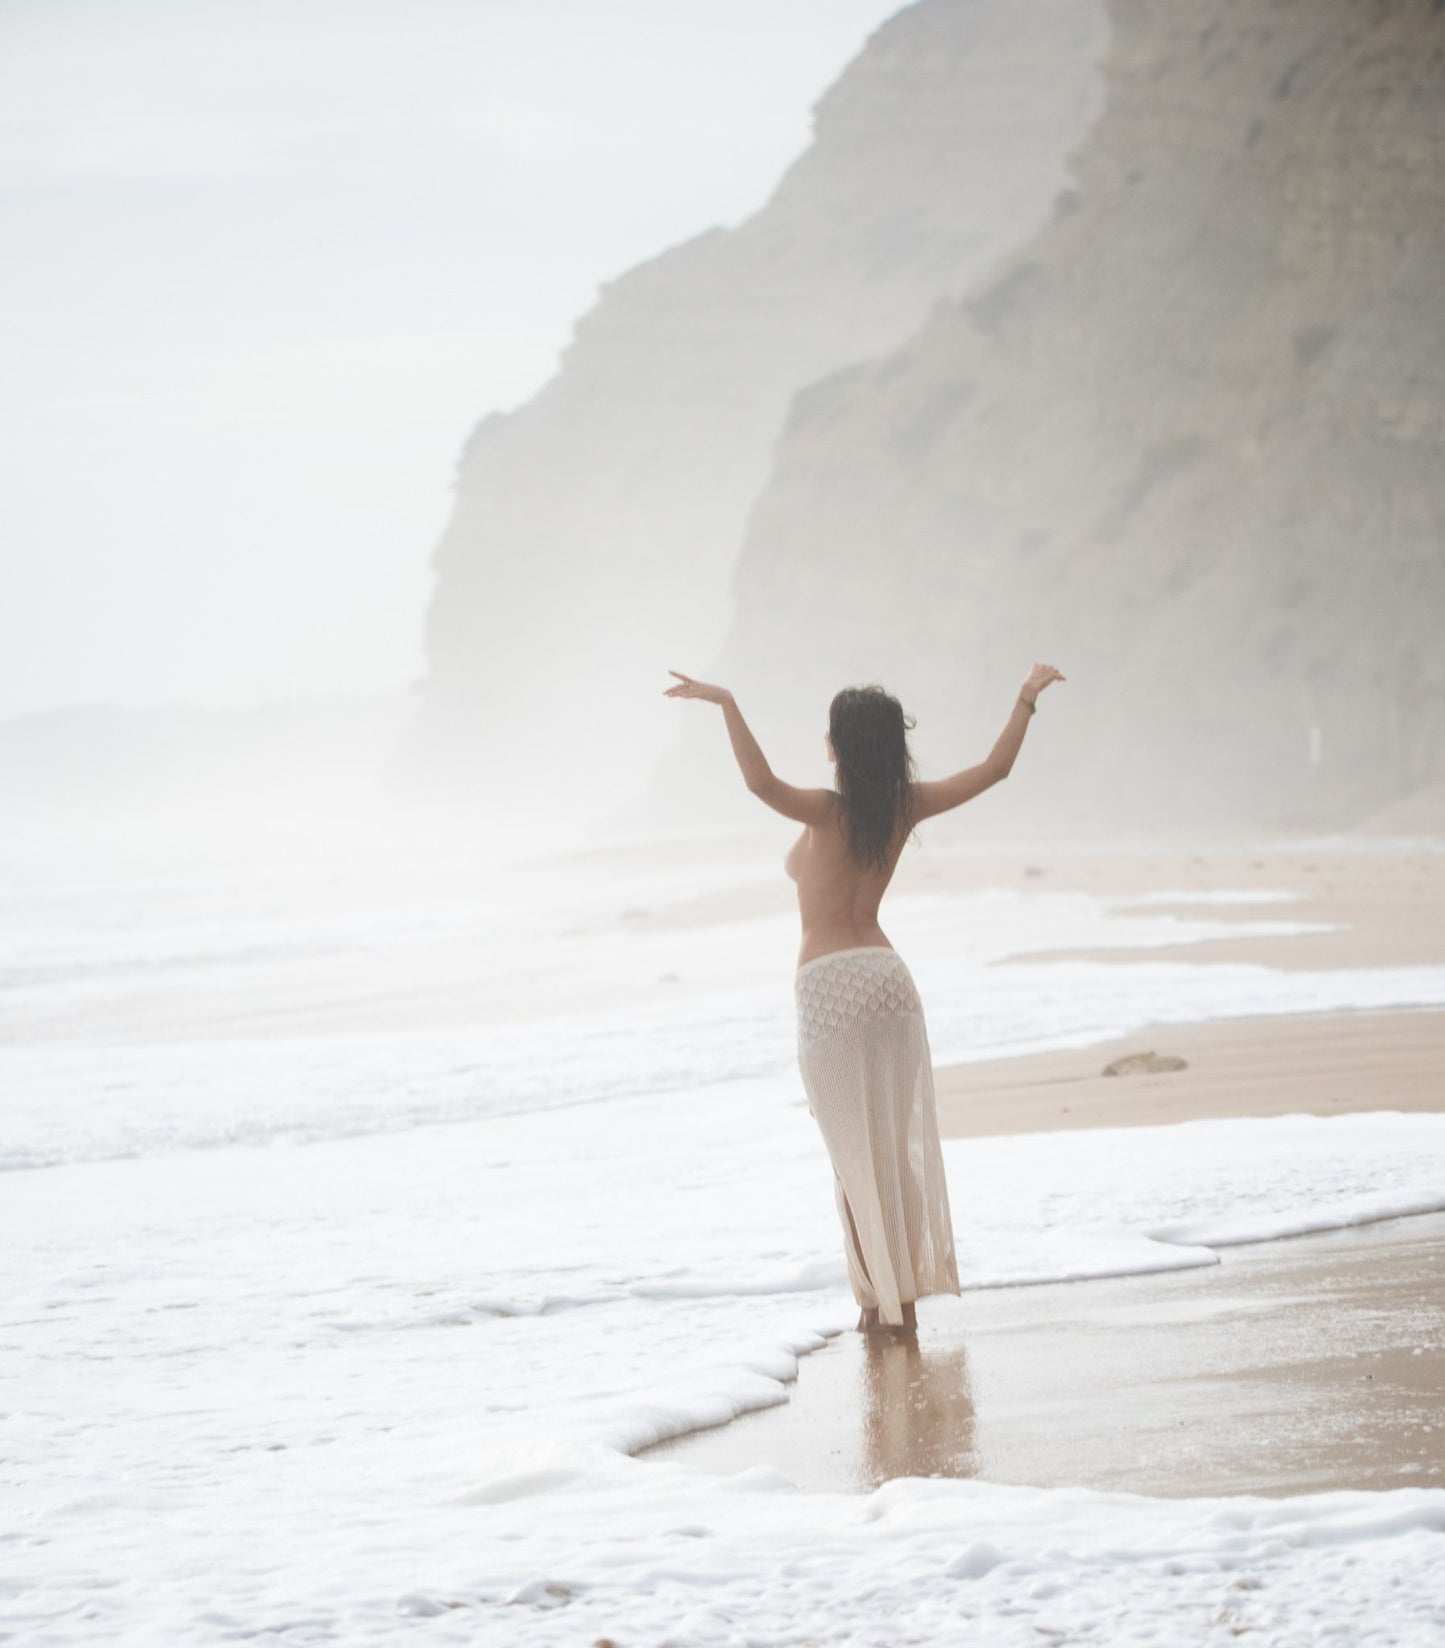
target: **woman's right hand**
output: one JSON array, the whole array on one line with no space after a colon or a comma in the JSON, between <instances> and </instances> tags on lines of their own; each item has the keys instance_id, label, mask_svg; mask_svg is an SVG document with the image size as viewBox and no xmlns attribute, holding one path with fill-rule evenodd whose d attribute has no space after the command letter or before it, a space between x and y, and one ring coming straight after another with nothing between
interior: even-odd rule
<instances>
[{"instance_id":1,"label":"woman's right hand","mask_svg":"<svg viewBox=\"0 0 1445 1648\"><path fill-rule=\"evenodd\" d=\"M1035 664L1027 676L1021 691L1032 699L1036 699L1039 692L1056 680L1066 679L1054 666L1047 664Z\"/></svg>"},{"instance_id":2,"label":"woman's right hand","mask_svg":"<svg viewBox=\"0 0 1445 1648\"><path fill-rule=\"evenodd\" d=\"M728 689L718 686L697 681L673 669L667 672L678 677L678 683L664 690L666 696L697 698L710 702L720 704L724 703L731 695Z\"/></svg>"}]
</instances>

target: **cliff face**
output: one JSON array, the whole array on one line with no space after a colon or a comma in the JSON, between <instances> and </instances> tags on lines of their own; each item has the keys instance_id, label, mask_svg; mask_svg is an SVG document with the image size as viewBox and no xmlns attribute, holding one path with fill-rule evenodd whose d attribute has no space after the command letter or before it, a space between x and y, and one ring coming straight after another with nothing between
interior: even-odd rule
<instances>
[{"instance_id":1,"label":"cliff face","mask_svg":"<svg viewBox=\"0 0 1445 1648\"><path fill-rule=\"evenodd\" d=\"M914 745L928 774L981 758L1033 660L1057 663L1069 681L1050 689L1015 775L985 802L991 825L1040 815L1076 821L1339 825L1445 774L1445 8L1425 0L1204 0L1188 7L1113 0L1103 111L1076 152L1050 222L958 300L939 306L901 347L824 379L795 398L736 570L733 629L707 671L760 711L770 756L797 783L829 783L820 745L829 695L846 681L881 680L920 718ZM707 817L737 784L716 741L684 728L636 816Z\"/></svg>"},{"instance_id":2,"label":"cliff face","mask_svg":"<svg viewBox=\"0 0 1445 1648\"><path fill-rule=\"evenodd\" d=\"M677 703L661 697L669 666L693 672L722 644L731 610L729 589L750 506L762 485L793 392L846 363L890 350L919 326L937 301L957 297L1015 243L1047 219L1068 152L1097 110L1104 23L1097 0L923 0L888 21L815 108L815 139L760 211L731 231L713 229L610 282L576 331L555 379L519 411L483 418L461 458L453 516L435 553L436 588L427 623L429 677L422 706L392 773L408 789L452 790L512 808L560 778L583 811L638 788L680 715Z\"/></svg>"}]
</instances>

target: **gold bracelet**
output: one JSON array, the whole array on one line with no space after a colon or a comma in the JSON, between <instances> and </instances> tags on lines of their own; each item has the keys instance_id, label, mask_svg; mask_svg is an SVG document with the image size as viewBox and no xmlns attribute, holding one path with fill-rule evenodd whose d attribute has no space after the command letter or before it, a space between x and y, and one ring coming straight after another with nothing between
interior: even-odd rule
<instances>
[{"instance_id":1,"label":"gold bracelet","mask_svg":"<svg viewBox=\"0 0 1445 1648\"><path fill-rule=\"evenodd\" d=\"M1031 715L1036 712L1036 702L1029 699L1021 693L1019 695L1019 701L1023 702L1028 708Z\"/></svg>"}]
</instances>

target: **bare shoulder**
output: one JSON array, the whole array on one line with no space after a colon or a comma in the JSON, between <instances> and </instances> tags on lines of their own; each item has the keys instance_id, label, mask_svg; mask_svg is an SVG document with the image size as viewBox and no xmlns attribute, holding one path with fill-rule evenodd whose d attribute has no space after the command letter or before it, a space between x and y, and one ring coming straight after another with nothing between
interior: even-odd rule
<instances>
[{"instance_id":1,"label":"bare shoulder","mask_svg":"<svg viewBox=\"0 0 1445 1648\"><path fill-rule=\"evenodd\" d=\"M823 826L835 820L839 796L833 789L797 787L789 784L775 775L771 775L754 789L754 793L766 804L785 816L810 826Z\"/></svg>"}]
</instances>

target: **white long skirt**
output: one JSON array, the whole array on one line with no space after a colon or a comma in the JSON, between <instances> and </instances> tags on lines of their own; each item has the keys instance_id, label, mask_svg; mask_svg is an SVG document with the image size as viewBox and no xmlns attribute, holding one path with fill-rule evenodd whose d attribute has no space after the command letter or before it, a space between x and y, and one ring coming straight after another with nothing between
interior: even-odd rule
<instances>
[{"instance_id":1,"label":"white long skirt","mask_svg":"<svg viewBox=\"0 0 1445 1648\"><path fill-rule=\"evenodd\" d=\"M860 1307L878 1309L881 1323L902 1323L901 1304L931 1293L960 1293L951 1217L937 1123L931 1058L921 1001L905 961L889 946L860 946L833 951L804 963L795 973L799 1066L810 1106L831 1159L849 1277Z\"/></svg>"}]
</instances>

